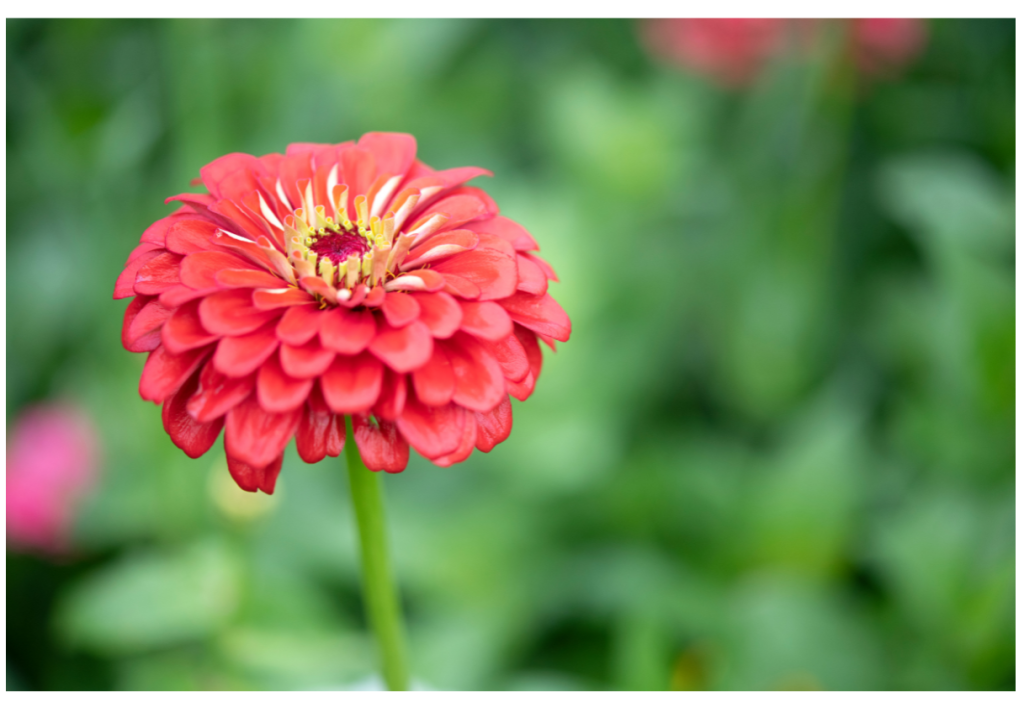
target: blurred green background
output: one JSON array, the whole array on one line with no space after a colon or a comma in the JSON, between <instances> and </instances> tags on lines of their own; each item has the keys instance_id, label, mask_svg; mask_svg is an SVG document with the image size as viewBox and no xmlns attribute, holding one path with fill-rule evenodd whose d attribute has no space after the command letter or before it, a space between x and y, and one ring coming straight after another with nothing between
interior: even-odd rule
<instances>
[{"instance_id":1,"label":"blurred green background","mask_svg":"<svg viewBox=\"0 0 1024 703\"><path fill-rule=\"evenodd\" d=\"M412 669L419 686L440 689L1013 689L1014 679L1014 25L1012 21L929 21L925 52L898 75L868 81L830 60L777 60L746 90L729 90L647 56L634 21L7 21L7 418L46 398L71 398L87 410L102 434L102 481L76 518L74 555L54 559L7 551L7 687L35 689L274 689L371 687L376 666L361 607L352 515L340 459L306 466L290 446L275 496L244 494L230 482L221 446L191 461L165 436L158 408L139 399L136 388L144 357L123 351L119 335L125 301L111 301L114 280L145 226L172 210L162 199L188 189L200 166L225 152L280 152L291 141L340 142L370 131L408 131L418 138L421 158L436 169L477 164L497 174L480 185L533 234L563 281L551 290L573 319L573 339L547 358L536 394L514 408L514 434L496 450L445 470L414 456L406 473L385 478L395 560L409 622Z\"/></svg>"}]
</instances>

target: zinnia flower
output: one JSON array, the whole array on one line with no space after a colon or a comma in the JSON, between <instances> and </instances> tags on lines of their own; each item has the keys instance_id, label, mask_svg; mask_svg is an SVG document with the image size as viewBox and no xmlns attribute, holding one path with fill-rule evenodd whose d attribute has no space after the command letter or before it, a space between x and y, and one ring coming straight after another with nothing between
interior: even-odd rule
<instances>
[{"instance_id":1,"label":"zinnia flower","mask_svg":"<svg viewBox=\"0 0 1024 703\"><path fill-rule=\"evenodd\" d=\"M95 431L87 417L71 405L53 404L33 407L21 414L10 432L6 460L6 525L8 542L17 549L37 550L48 553L59 553L68 550L71 529L76 510L96 481L97 443Z\"/></svg>"},{"instance_id":2,"label":"zinnia flower","mask_svg":"<svg viewBox=\"0 0 1024 703\"><path fill-rule=\"evenodd\" d=\"M509 395L523 401L532 393L543 363L538 338L551 346L570 337L569 317L548 293L548 280L558 280L550 266L534 253L539 246L522 226L498 214L498 207L484 191L463 183L489 171L473 167L436 171L416 159L416 139L406 134L368 133L355 144L290 144L285 155L228 154L201 168L201 181L210 193L173 196L183 207L147 228L117 282L114 298L135 297L125 312L122 341L128 351L149 353L140 381L140 396L163 406L163 423L173 442L192 458L206 453L224 428L224 445L231 474L243 490L273 492L286 444L294 435L299 456L310 463L341 453L345 439L345 415L351 416L358 450L369 469L396 472L407 466L410 445L435 464L446 466L465 460L475 448L486 452L508 437L513 419Z\"/></svg>"}]
</instances>

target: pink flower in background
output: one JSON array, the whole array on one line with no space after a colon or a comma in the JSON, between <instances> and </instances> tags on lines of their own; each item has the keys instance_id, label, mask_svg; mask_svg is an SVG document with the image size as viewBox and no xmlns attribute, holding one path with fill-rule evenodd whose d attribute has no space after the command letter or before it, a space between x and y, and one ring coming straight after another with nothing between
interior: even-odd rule
<instances>
[{"instance_id":1,"label":"pink flower in background","mask_svg":"<svg viewBox=\"0 0 1024 703\"><path fill-rule=\"evenodd\" d=\"M736 88L746 86L755 80L771 59L787 51L798 50L803 54L820 37L829 22L843 23L848 36L849 52L860 72L872 75L884 74L901 68L919 54L925 43L926 36L924 20L899 18L838 20L800 19L700 19L658 19L645 21L641 27L643 38L652 54L695 73L706 76L724 86Z\"/></svg>"},{"instance_id":2,"label":"pink flower in background","mask_svg":"<svg viewBox=\"0 0 1024 703\"><path fill-rule=\"evenodd\" d=\"M70 533L75 513L83 498L95 483L97 472L97 437L91 422L80 410L66 404L46 404L35 406L22 413L8 433L6 499L7 531L8 544L18 550L57 553L67 551L70 544Z\"/></svg>"},{"instance_id":3,"label":"pink flower in background","mask_svg":"<svg viewBox=\"0 0 1024 703\"><path fill-rule=\"evenodd\" d=\"M786 28L786 21L778 19L656 19L643 23L644 37L651 51L658 56L701 74L708 76L725 85L735 87L746 85L755 77L767 60L781 48Z\"/></svg>"},{"instance_id":4,"label":"pink flower in background","mask_svg":"<svg viewBox=\"0 0 1024 703\"><path fill-rule=\"evenodd\" d=\"M926 40L925 24L921 19L893 18L859 19L851 20L851 29L854 58L860 70L866 73L877 74L884 73L899 69L906 65L922 51Z\"/></svg>"}]
</instances>

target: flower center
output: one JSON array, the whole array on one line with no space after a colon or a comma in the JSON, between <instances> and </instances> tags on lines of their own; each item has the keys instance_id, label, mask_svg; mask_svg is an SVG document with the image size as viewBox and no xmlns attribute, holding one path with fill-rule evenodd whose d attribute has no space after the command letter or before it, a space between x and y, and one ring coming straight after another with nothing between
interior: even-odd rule
<instances>
[{"instance_id":1,"label":"flower center","mask_svg":"<svg viewBox=\"0 0 1024 703\"><path fill-rule=\"evenodd\" d=\"M332 232L328 230L326 234L316 237L308 248L319 257L327 257L334 265L339 265L347 261L348 257L353 254L361 258L370 248L366 238L346 231L338 232Z\"/></svg>"}]
</instances>

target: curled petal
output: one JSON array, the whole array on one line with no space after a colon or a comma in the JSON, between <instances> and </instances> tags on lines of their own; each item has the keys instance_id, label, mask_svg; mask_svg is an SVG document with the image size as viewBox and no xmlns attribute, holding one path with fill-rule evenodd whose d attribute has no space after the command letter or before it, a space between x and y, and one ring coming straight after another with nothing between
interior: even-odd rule
<instances>
[{"instance_id":1,"label":"curled petal","mask_svg":"<svg viewBox=\"0 0 1024 703\"><path fill-rule=\"evenodd\" d=\"M179 355L174 355L167 351L165 347L160 346L150 353L144 366L139 385L140 396L145 400L160 404L176 392L185 381L208 355L212 349L212 345L189 351Z\"/></svg>"},{"instance_id":2,"label":"curled petal","mask_svg":"<svg viewBox=\"0 0 1024 703\"><path fill-rule=\"evenodd\" d=\"M200 374L196 373L184 383L177 393L164 403L162 410L163 426L174 444L181 449L191 458L198 458L209 450L219 435L224 422L221 417L208 422L198 422L187 411L188 401L198 389Z\"/></svg>"},{"instance_id":3,"label":"curled petal","mask_svg":"<svg viewBox=\"0 0 1024 703\"><path fill-rule=\"evenodd\" d=\"M540 249L533 237L519 224L503 216L497 216L489 219L476 221L466 225L466 228L479 233L486 233L500 237L510 243L516 251L532 251Z\"/></svg>"},{"instance_id":4,"label":"curled petal","mask_svg":"<svg viewBox=\"0 0 1024 703\"><path fill-rule=\"evenodd\" d=\"M407 270L415 268L431 262L438 261L456 254L474 249L479 241L478 234L468 229L461 229L436 234L409 252L403 263L403 268Z\"/></svg>"},{"instance_id":5,"label":"curled petal","mask_svg":"<svg viewBox=\"0 0 1024 703\"><path fill-rule=\"evenodd\" d=\"M386 293L382 308L383 314L389 325L396 328L408 325L420 316L420 306L414 297L405 293L398 292Z\"/></svg>"},{"instance_id":6,"label":"curled petal","mask_svg":"<svg viewBox=\"0 0 1024 703\"><path fill-rule=\"evenodd\" d=\"M441 345L437 343L433 350L432 356L426 364L411 373L413 386L417 396L422 403L429 406L440 406L447 405L451 400L455 390L455 377L449 357Z\"/></svg>"},{"instance_id":7,"label":"curled petal","mask_svg":"<svg viewBox=\"0 0 1024 703\"><path fill-rule=\"evenodd\" d=\"M371 353L399 373L405 373L413 370L426 363L432 352L432 338L426 324L417 320L402 328L394 328L386 325L374 338L368 348Z\"/></svg>"},{"instance_id":8,"label":"curled petal","mask_svg":"<svg viewBox=\"0 0 1024 703\"><path fill-rule=\"evenodd\" d=\"M518 281L517 290L523 291L535 295L541 295L547 292L548 286L548 279L541 268L529 257L519 254L517 258Z\"/></svg>"},{"instance_id":9,"label":"curled petal","mask_svg":"<svg viewBox=\"0 0 1024 703\"><path fill-rule=\"evenodd\" d=\"M462 408L457 408L463 415L462 430L457 447L453 452L444 456L432 459L433 463L439 466L447 467L465 460L472 453L476 441L477 429L474 414Z\"/></svg>"},{"instance_id":10,"label":"curled petal","mask_svg":"<svg viewBox=\"0 0 1024 703\"><path fill-rule=\"evenodd\" d=\"M301 417L301 411L297 409L287 413L271 413L264 410L253 395L228 412L225 427L225 448L228 455L254 468L265 467L279 457L294 433Z\"/></svg>"},{"instance_id":11,"label":"curled petal","mask_svg":"<svg viewBox=\"0 0 1024 703\"><path fill-rule=\"evenodd\" d=\"M507 253L490 248L478 246L475 250L462 253L439 262L432 269L445 275L451 285L450 274L467 280L480 289L479 300L488 300L505 298L515 293L518 277L516 259Z\"/></svg>"},{"instance_id":12,"label":"curled petal","mask_svg":"<svg viewBox=\"0 0 1024 703\"><path fill-rule=\"evenodd\" d=\"M313 338L303 346L295 346L287 344L282 345L280 354L282 367L287 374L298 379L313 378L318 376L326 370L336 356L335 351L324 348L317 339Z\"/></svg>"},{"instance_id":13,"label":"curled petal","mask_svg":"<svg viewBox=\"0 0 1024 703\"><path fill-rule=\"evenodd\" d=\"M571 333L571 322L568 316L557 302L548 294L538 296L518 291L516 294L499 302L509 314L513 321L535 332L563 342L568 341Z\"/></svg>"},{"instance_id":14,"label":"curled petal","mask_svg":"<svg viewBox=\"0 0 1024 703\"><path fill-rule=\"evenodd\" d=\"M211 221L195 217L180 220L172 224L166 233L166 246L169 251L182 255L187 255L202 251L210 250L214 246L211 238L218 229L217 225Z\"/></svg>"},{"instance_id":15,"label":"curled petal","mask_svg":"<svg viewBox=\"0 0 1024 703\"><path fill-rule=\"evenodd\" d=\"M249 334L221 339L213 358L213 363L217 370L228 376L238 378L248 375L257 369L277 349L279 342L275 333L275 325L271 323Z\"/></svg>"},{"instance_id":16,"label":"curled petal","mask_svg":"<svg viewBox=\"0 0 1024 703\"><path fill-rule=\"evenodd\" d=\"M461 439L465 414L454 403L439 407L432 407L421 404L412 394L407 399L403 412L396 422L398 429L407 441L423 456L432 459L452 453L458 446Z\"/></svg>"},{"instance_id":17,"label":"curled petal","mask_svg":"<svg viewBox=\"0 0 1024 703\"><path fill-rule=\"evenodd\" d=\"M260 368L257 377L257 397L262 408L269 412L281 413L290 411L299 407L305 402L313 385L313 379L299 379L293 378L284 372L277 357L272 355Z\"/></svg>"},{"instance_id":18,"label":"curled petal","mask_svg":"<svg viewBox=\"0 0 1024 703\"><path fill-rule=\"evenodd\" d=\"M489 452L493 447L507 439L511 432L512 426L512 408L507 396L488 413L475 413L476 427L476 447L483 452Z\"/></svg>"},{"instance_id":19,"label":"curled petal","mask_svg":"<svg viewBox=\"0 0 1024 703\"><path fill-rule=\"evenodd\" d=\"M294 346L301 346L317 335L320 330L321 325L328 313L320 310L313 305L303 305L288 308L278 323L276 330L277 335L280 340Z\"/></svg>"},{"instance_id":20,"label":"curled petal","mask_svg":"<svg viewBox=\"0 0 1024 703\"><path fill-rule=\"evenodd\" d=\"M499 305L493 301L479 302L471 302L467 301L461 303L463 314L462 318L461 329L478 338L489 341L497 341L511 335L513 330L513 323L507 312Z\"/></svg>"},{"instance_id":21,"label":"curled petal","mask_svg":"<svg viewBox=\"0 0 1024 703\"><path fill-rule=\"evenodd\" d=\"M462 308L456 299L447 293L438 292L434 293L418 294L414 296L421 307L420 321L426 325L435 338L448 338L457 331L462 321Z\"/></svg>"},{"instance_id":22,"label":"curled petal","mask_svg":"<svg viewBox=\"0 0 1024 703\"><path fill-rule=\"evenodd\" d=\"M453 402L468 409L480 412L490 411L505 396L505 380L500 365L481 343L472 337L463 333L458 333L452 340L444 343L446 351L451 362L456 381Z\"/></svg>"},{"instance_id":23,"label":"curled petal","mask_svg":"<svg viewBox=\"0 0 1024 703\"><path fill-rule=\"evenodd\" d=\"M306 403L303 412L303 416L296 433L296 447L301 459L307 463L317 463L327 456L338 457L344 446L345 439L344 416L328 411L321 411L314 408L312 403ZM315 387L313 393L319 395L319 390Z\"/></svg>"},{"instance_id":24,"label":"curled petal","mask_svg":"<svg viewBox=\"0 0 1024 703\"><path fill-rule=\"evenodd\" d=\"M367 412L374 404L380 393L383 375L383 367L380 361L365 352L356 357L338 356L320 378L321 388L327 404L334 413L344 414Z\"/></svg>"},{"instance_id":25,"label":"curled petal","mask_svg":"<svg viewBox=\"0 0 1024 703\"><path fill-rule=\"evenodd\" d=\"M199 318L197 301L192 301L175 310L163 326L161 332L161 340L171 353L180 354L216 341L217 337L208 333L202 326Z\"/></svg>"},{"instance_id":26,"label":"curled petal","mask_svg":"<svg viewBox=\"0 0 1024 703\"><path fill-rule=\"evenodd\" d=\"M255 374L240 378L233 378L222 374L214 368L213 364L207 363L201 371L198 389L187 402L186 410L199 422L208 422L220 417L247 398L253 391L255 384Z\"/></svg>"},{"instance_id":27,"label":"curled petal","mask_svg":"<svg viewBox=\"0 0 1024 703\"><path fill-rule=\"evenodd\" d=\"M161 342L161 329L172 314L172 310L162 305L156 298L145 296L138 296L126 307L122 329L122 343L125 349L132 352L140 352L151 351L157 348ZM175 350L170 350L176 353L181 353Z\"/></svg>"},{"instance_id":28,"label":"curled petal","mask_svg":"<svg viewBox=\"0 0 1024 703\"><path fill-rule=\"evenodd\" d=\"M401 413L404 407L407 393L406 375L396 373L385 367L380 395L377 402L373 408L373 415L379 419L394 421Z\"/></svg>"},{"instance_id":29,"label":"curled petal","mask_svg":"<svg viewBox=\"0 0 1024 703\"><path fill-rule=\"evenodd\" d=\"M324 347L341 354L354 355L358 354L366 348L374 338L377 327L372 313L365 310L356 312L339 308L324 313L322 324L319 331L321 341Z\"/></svg>"},{"instance_id":30,"label":"curled petal","mask_svg":"<svg viewBox=\"0 0 1024 703\"><path fill-rule=\"evenodd\" d=\"M361 457L367 468L373 471L383 470L392 473L402 472L407 465L409 457L409 444L399 432L395 423L380 419L368 419L365 415L352 415L353 435Z\"/></svg>"},{"instance_id":31,"label":"curled petal","mask_svg":"<svg viewBox=\"0 0 1024 703\"><path fill-rule=\"evenodd\" d=\"M255 307L252 300L253 291L249 289L236 289L215 293L203 299L199 307L200 319L204 328L211 333L226 336L236 336L248 334L281 316L281 310L260 310Z\"/></svg>"},{"instance_id":32,"label":"curled petal","mask_svg":"<svg viewBox=\"0 0 1024 703\"><path fill-rule=\"evenodd\" d=\"M133 251L124 269L117 279L113 296L114 300L137 295L134 289L136 278L140 269L151 260L165 251L153 244L143 243Z\"/></svg>"},{"instance_id":33,"label":"curled petal","mask_svg":"<svg viewBox=\"0 0 1024 703\"><path fill-rule=\"evenodd\" d=\"M311 306L314 302L313 297L307 292L297 288L287 287L285 288L265 288L253 291L253 303L256 308L262 310L271 310L279 308L288 308L296 306Z\"/></svg>"},{"instance_id":34,"label":"curled petal","mask_svg":"<svg viewBox=\"0 0 1024 703\"><path fill-rule=\"evenodd\" d=\"M135 293L139 295L157 295L179 283L179 269L183 258L179 255L164 251L146 262L138 271L135 281L134 288Z\"/></svg>"},{"instance_id":35,"label":"curled petal","mask_svg":"<svg viewBox=\"0 0 1024 703\"><path fill-rule=\"evenodd\" d=\"M233 456L228 453L227 462L229 471L238 486L247 492L255 492L261 490L269 495L274 493L277 478L280 472L283 460L283 453L264 467L256 468Z\"/></svg>"},{"instance_id":36,"label":"curled petal","mask_svg":"<svg viewBox=\"0 0 1024 703\"><path fill-rule=\"evenodd\" d=\"M517 382L523 380L530 370L530 363L524 347L515 334L511 334L496 342L483 342L483 345L499 364L506 379Z\"/></svg>"}]
</instances>

